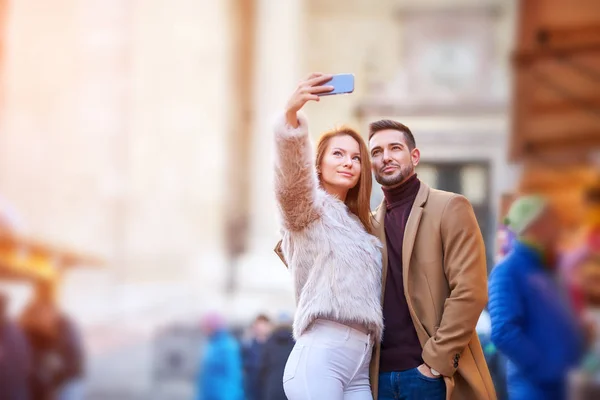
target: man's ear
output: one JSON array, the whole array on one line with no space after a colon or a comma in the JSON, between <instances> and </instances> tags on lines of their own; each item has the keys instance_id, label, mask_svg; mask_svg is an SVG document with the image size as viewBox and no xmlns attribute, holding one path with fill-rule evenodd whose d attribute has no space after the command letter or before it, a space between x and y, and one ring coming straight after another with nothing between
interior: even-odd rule
<instances>
[{"instance_id":1,"label":"man's ear","mask_svg":"<svg viewBox=\"0 0 600 400\"><path fill-rule=\"evenodd\" d=\"M415 167L419 164L420 160L420 150L417 148L416 148L411 151L411 158L412 162Z\"/></svg>"}]
</instances>

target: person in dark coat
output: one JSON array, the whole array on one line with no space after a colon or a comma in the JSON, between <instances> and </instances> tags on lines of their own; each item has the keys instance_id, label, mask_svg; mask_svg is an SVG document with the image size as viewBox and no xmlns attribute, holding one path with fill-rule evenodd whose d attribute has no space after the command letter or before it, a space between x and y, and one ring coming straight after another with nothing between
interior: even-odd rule
<instances>
[{"instance_id":1,"label":"person in dark coat","mask_svg":"<svg viewBox=\"0 0 600 400\"><path fill-rule=\"evenodd\" d=\"M30 352L24 335L18 325L9 319L6 314L6 309L8 300L4 295L0 293L0 397L4 400L28 400L31 398L29 392L28 381L31 365Z\"/></svg>"},{"instance_id":2,"label":"person in dark coat","mask_svg":"<svg viewBox=\"0 0 600 400\"><path fill-rule=\"evenodd\" d=\"M254 319L251 329L251 340L243 347L243 364L246 400L264 400L262 388L259 382L260 369L264 352L264 347L266 342L270 335L272 328L271 320L264 314L260 314Z\"/></svg>"},{"instance_id":3,"label":"person in dark coat","mask_svg":"<svg viewBox=\"0 0 600 400\"><path fill-rule=\"evenodd\" d=\"M274 330L264 346L260 375L260 386L263 392L263 396L261 400L286 400L287 398L284 392L282 379L286 363L295 343L293 337L291 321L286 318Z\"/></svg>"}]
</instances>

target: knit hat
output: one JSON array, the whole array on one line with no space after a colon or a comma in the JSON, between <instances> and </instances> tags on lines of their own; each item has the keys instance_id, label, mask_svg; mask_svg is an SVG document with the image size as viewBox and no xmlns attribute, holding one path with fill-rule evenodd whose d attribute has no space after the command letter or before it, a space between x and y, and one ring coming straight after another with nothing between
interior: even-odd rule
<instances>
[{"instance_id":1,"label":"knit hat","mask_svg":"<svg viewBox=\"0 0 600 400\"><path fill-rule=\"evenodd\" d=\"M504 220L504 224L517 235L522 235L528 227L540 217L548 205L547 201L544 197L537 195L530 195L528 196L523 196L514 201L509 210L507 215Z\"/></svg>"}]
</instances>

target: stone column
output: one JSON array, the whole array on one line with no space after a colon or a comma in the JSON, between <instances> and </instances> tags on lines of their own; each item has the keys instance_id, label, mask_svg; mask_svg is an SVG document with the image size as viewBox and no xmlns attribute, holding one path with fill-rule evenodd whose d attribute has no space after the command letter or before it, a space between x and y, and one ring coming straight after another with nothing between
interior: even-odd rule
<instances>
[{"instance_id":1,"label":"stone column","mask_svg":"<svg viewBox=\"0 0 600 400\"><path fill-rule=\"evenodd\" d=\"M277 298L282 300L278 307L285 308L290 306L292 288L289 273L273 251L279 237L276 206L273 187L273 121L275 116L282 111L288 96L299 80L302 46L300 34L301 33L303 9L301 0L277 1L257 0L257 23L255 69L253 144L251 149L252 155L251 189L249 198L250 206L249 252L240 260L239 279L242 296L245 300L245 309L274 307L269 299ZM250 291L254 294L248 297L243 294Z\"/></svg>"}]
</instances>

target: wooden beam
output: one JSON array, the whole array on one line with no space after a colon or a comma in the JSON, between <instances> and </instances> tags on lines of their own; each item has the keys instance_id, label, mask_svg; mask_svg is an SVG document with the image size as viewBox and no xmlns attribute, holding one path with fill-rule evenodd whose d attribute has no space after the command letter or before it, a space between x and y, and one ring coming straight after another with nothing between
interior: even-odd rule
<instances>
[{"instance_id":1,"label":"wooden beam","mask_svg":"<svg viewBox=\"0 0 600 400\"><path fill-rule=\"evenodd\" d=\"M600 75L600 2L587 0L526 0L520 2L517 41L517 48L513 56L514 79L512 132L509 151L512 162L542 157L549 158L556 157L563 158L567 154L587 158L600 148L600 99L597 88Z\"/></svg>"},{"instance_id":2,"label":"wooden beam","mask_svg":"<svg viewBox=\"0 0 600 400\"><path fill-rule=\"evenodd\" d=\"M96 257L69 249L26 237L7 234L1 234L0 239L0 277L11 279L31 281L43 281L56 282L65 269L84 266L89 267L96 267L104 265L104 261Z\"/></svg>"}]
</instances>

